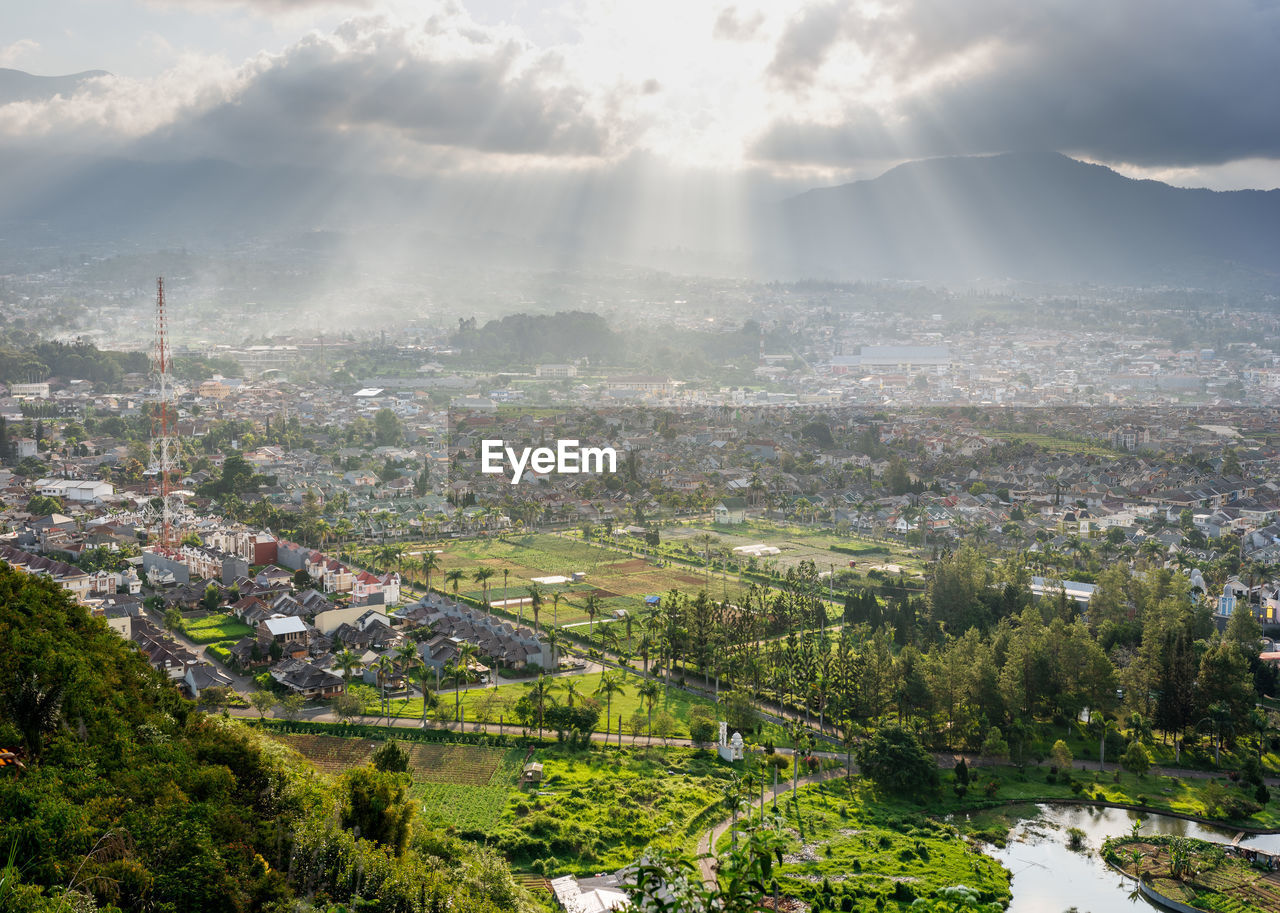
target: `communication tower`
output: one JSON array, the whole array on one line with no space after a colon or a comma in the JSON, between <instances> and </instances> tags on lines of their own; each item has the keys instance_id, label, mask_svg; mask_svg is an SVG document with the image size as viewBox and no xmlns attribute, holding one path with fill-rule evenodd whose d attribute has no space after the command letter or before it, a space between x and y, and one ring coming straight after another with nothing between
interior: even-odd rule
<instances>
[{"instance_id":1,"label":"communication tower","mask_svg":"<svg viewBox=\"0 0 1280 913\"><path fill-rule=\"evenodd\" d=\"M177 412L170 372L170 355L167 334L167 322L163 278L159 277L157 282L155 339L152 355L152 365L156 391L155 409L153 415L149 471L154 480L154 493L160 502L156 509L160 530L158 544L173 550L178 545L175 522L180 506L177 495L173 491L174 476L180 471L180 448L174 426Z\"/></svg>"}]
</instances>

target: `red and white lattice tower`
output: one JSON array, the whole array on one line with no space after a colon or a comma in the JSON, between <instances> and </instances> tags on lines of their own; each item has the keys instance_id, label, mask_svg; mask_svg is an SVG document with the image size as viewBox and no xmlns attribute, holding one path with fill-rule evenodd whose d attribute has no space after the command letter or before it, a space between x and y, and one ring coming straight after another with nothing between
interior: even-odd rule
<instances>
[{"instance_id":1,"label":"red and white lattice tower","mask_svg":"<svg viewBox=\"0 0 1280 913\"><path fill-rule=\"evenodd\" d=\"M156 392L155 411L153 415L149 472L155 480L154 493L160 502L156 512L160 528L158 544L172 549L179 544L174 522L181 506L173 490L173 482L180 470L180 449L174 426L176 421L177 411L171 377L163 278L157 278L156 319L155 338L152 361Z\"/></svg>"}]
</instances>

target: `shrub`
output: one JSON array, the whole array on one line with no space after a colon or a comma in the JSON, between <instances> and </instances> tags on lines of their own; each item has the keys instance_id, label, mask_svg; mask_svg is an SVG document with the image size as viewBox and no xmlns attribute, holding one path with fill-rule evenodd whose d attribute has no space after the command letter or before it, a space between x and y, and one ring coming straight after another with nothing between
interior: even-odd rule
<instances>
[{"instance_id":1,"label":"shrub","mask_svg":"<svg viewBox=\"0 0 1280 913\"><path fill-rule=\"evenodd\" d=\"M1073 754L1065 741L1059 739L1054 744L1051 750L1051 754L1057 766L1064 769L1070 769L1074 760Z\"/></svg>"},{"instance_id":2,"label":"shrub","mask_svg":"<svg viewBox=\"0 0 1280 913\"><path fill-rule=\"evenodd\" d=\"M1140 742L1135 740L1129 745L1121 759L1121 764L1124 769L1140 776L1144 776L1149 770L1151 765L1149 755L1144 745Z\"/></svg>"}]
</instances>

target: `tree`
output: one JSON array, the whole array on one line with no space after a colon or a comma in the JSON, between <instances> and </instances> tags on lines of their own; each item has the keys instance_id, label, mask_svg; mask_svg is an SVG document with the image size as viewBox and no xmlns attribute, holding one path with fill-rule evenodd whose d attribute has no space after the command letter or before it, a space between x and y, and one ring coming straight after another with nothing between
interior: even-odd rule
<instances>
[{"instance_id":1,"label":"tree","mask_svg":"<svg viewBox=\"0 0 1280 913\"><path fill-rule=\"evenodd\" d=\"M249 695L249 703L260 713L260 719L265 718L265 713L275 705L276 701L276 696L269 691L263 690L256 690Z\"/></svg>"},{"instance_id":2,"label":"tree","mask_svg":"<svg viewBox=\"0 0 1280 913\"><path fill-rule=\"evenodd\" d=\"M333 712L341 722L346 722L362 713L364 709L364 702L356 693L345 692L332 698L330 702Z\"/></svg>"},{"instance_id":3,"label":"tree","mask_svg":"<svg viewBox=\"0 0 1280 913\"><path fill-rule=\"evenodd\" d=\"M456 599L459 595L460 583L466 576L465 572L460 569L455 568L446 573L445 578L447 584L452 584L453 591Z\"/></svg>"},{"instance_id":4,"label":"tree","mask_svg":"<svg viewBox=\"0 0 1280 913\"><path fill-rule=\"evenodd\" d=\"M496 573L492 568L486 567L482 567L473 572L472 579L482 585L483 600L486 606L490 605L489 601L488 582Z\"/></svg>"},{"instance_id":5,"label":"tree","mask_svg":"<svg viewBox=\"0 0 1280 913\"><path fill-rule=\"evenodd\" d=\"M637 695L644 700L647 710L647 724L648 740L651 744L653 730L653 711L655 703L662 692L661 686L654 679L646 679L638 686Z\"/></svg>"},{"instance_id":6,"label":"tree","mask_svg":"<svg viewBox=\"0 0 1280 913\"><path fill-rule=\"evenodd\" d=\"M659 713L657 719L652 723L651 728L665 743L674 735L676 723L675 718L668 712L664 710Z\"/></svg>"},{"instance_id":7,"label":"tree","mask_svg":"<svg viewBox=\"0 0 1280 913\"><path fill-rule=\"evenodd\" d=\"M1064 740L1058 739L1053 745L1051 751L1051 756L1056 766L1061 770L1070 770L1072 766L1074 759L1073 755L1069 747Z\"/></svg>"},{"instance_id":8,"label":"tree","mask_svg":"<svg viewBox=\"0 0 1280 913\"><path fill-rule=\"evenodd\" d=\"M439 555L432 549L426 549L421 560L421 568L424 578L424 588L430 594L431 575L439 569L441 564Z\"/></svg>"},{"instance_id":9,"label":"tree","mask_svg":"<svg viewBox=\"0 0 1280 913\"><path fill-rule=\"evenodd\" d=\"M282 710L283 714L287 720L295 720L300 714L306 703L306 698L301 694L295 693L291 693L284 698L281 702Z\"/></svg>"},{"instance_id":10,"label":"tree","mask_svg":"<svg viewBox=\"0 0 1280 913\"><path fill-rule=\"evenodd\" d=\"M380 771L396 773L404 773L408 771L410 761L408 752L394 739L388 739L372 755L371 762L376 769Z\"/></svg>"},{"instance_id":11,"label":"tree","mask_svg":"<svg viewBox=\"0 0 1280 913\"><path fill-rule=\"evenodd\" d=\"M863 773L869 777L879 786L889 792L903 794L937 787L939 778L936 762L922 746L914 734L898 726L891 726L878 731L857 749L858 761Z\"/></svg>"},{"instance_id":12,"label":"tree","mask_svg":"<svg viewBox=\"0 0 1280 913\"><path fill-rule=\"evenodd\" d=\"M589 620L589 640L591 639L594 619L599 611L599 599L595 590L592 590L587 596L584 608Z\"/></svg>"},{"instance_id":13,"label":"tree","mask_svg":"<svg viewBox=\"0 0 1280 913\"><path fill-rule=\"evenodd\" d=\"M396 856L402 854L408 842L414 807L408 796L409 778L404 774L384 772L369 765L348 770L343 779L346 800L341 813L342 827L353 831L357 837L389 847Z\"/></svg>"},{"instance_id":14,"label":"tree","mask_svg":"<svg viewBox=\"0 0 1280 913\"><path fill-rule=\"evenodd\" d=\"M383 407L376 412L373 418L375 438L378 445L385 446L395 445L403 441L403 428L399 417L391 410Z\"/></svg>"},{"instance_id":15,"label":"tree","mask_svg":"<svg viewBox=\"0 0 1280 913\"><path fill-rule=\"evenodd\" d=\"M616 694L622 696L626 694L626 689L618 677L607 672L602 672L597 686L593 693L597 695L604 694L606 702L606 737L609 731L611 718L611 705L612 697Z\"/></svg>"}]
</instances>

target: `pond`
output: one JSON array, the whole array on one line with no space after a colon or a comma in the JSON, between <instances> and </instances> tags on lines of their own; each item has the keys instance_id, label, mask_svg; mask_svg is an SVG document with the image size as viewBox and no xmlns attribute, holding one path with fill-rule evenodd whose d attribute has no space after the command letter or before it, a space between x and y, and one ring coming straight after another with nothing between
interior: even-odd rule
<instances>
[{"instance_id":1,"label":"pond","mask_svg":"<svg viewBox=\"0 0 1280 913\"><path fill-rule=\"evenodd\" d=\"M1116 809L1070 806L1040 805L1037 817L1023 820L1011 830L1006 848L990 848L986 851L1012 872L1010 913L1060 913L1074 909L1082 913L1101 913L1133 907L1142 912L1155 906L1134 891L1134 882L1107 866L1098 853L1104 838L1128 834L1136 820L1142 822L1141 834L1172 834L1229 844L1238 831L1217 828L1169 816ZM1240 844L1280 853L1280 833L1243 838ZM1073 826L1085 832L1088 853L1067 848L1067 830Z\"/></svg>"}]
</instances>

